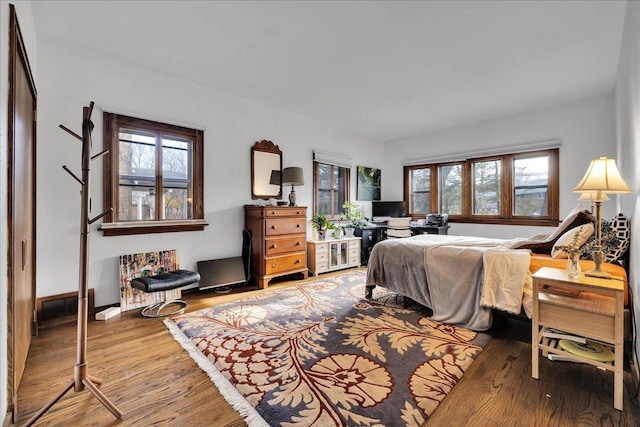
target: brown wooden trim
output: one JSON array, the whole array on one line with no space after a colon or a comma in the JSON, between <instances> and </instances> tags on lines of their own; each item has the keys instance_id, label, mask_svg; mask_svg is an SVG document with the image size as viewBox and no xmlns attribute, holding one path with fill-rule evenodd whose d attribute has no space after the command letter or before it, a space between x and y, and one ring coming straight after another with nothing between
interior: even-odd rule
<instances>
[{"instance_id":1,"label":"brown wooden trim","mask_svg":"<svg viewBox=\"0 0 640 427\"><path fill-rule=\"evenodd\" d=\"M139 225L130 225L126 222L122 227L114 226L107 228L101 227L100 229L103 233L104 236L114 236L140 234L162 233L194 231L202 231L209 224L205 223L193 223L187 222L179 224L164 224L160 221L156 222L151 222L139 223Z\"/></svg>"}]
</instances>

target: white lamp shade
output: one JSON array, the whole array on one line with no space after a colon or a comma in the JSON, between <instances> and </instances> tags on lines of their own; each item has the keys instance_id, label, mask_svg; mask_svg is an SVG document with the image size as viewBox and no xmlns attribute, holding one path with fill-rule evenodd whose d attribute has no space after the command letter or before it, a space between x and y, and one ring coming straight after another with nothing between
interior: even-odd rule
<instances>
[{"instance_id":1,"label":"white lamp shade","mask_svg":"<svg viewBox=\"0 0 640 427\"><path fill-rule=\"evenodd\" d=\"M289 167L283 169L282 178L282 184L286 184L296 186L304 185L304 178L303 169L299 167Z\"/></svg>"},{"instance_id":2,"label":"white lamp shade","mask_svg":"<svg viewBox=\"0 0 640 427\"><path fill-rule=\"evenodd\" d=\"M587 200L592 202L597 200L597 191L590 191L586 192L582 192L579 197L578 200L583 201L587 201ZM601 194L601 201L605 201L609 200L609 197L605 194Z\"/></svg>"},{"instance_id":3,"label":"white lamp shade","mask_svg":"<svg viewBox=\"0 0 640 427\"><path fill-rule=\"evenodd\" d=\"M582 193L589 192L596 192L596 200L602 200L601 194L606 193L630 193L631 191L620 175L615 163L615 159L609 159L605 157L601 157L592 161L585 175L573 191Z\"/></svg>"}]
</instances>

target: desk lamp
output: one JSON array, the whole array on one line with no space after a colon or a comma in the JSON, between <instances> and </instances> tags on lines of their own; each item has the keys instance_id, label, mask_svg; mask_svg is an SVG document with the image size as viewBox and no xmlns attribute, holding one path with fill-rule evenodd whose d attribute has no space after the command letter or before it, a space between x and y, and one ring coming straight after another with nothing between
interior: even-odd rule
<instances>
[{"instance_id":1,"label":"desk lamp","mask_svg":"<svg viewBox=\"0 0 640 427\"><path fill-rule=\"evenodd\" d=\"M296 186L304 185L304 180L303 169L299 167L289 167L283 169L282 176L282 184L285 185L289 184L292 187L289 196L289 206L296 206L296 194L294 188Z\"/></svg>"}]
</instances>

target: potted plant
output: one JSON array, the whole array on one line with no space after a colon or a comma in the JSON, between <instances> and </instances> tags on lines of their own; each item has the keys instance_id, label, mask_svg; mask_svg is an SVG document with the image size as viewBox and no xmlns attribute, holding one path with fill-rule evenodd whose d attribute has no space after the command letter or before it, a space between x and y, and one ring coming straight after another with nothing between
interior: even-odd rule
<instances>
[{"instance_id":1,"label":"potted plant","mask_svg":"<svg viewBox=\"0 0 640 427\"><path fill-rule=\"evenodd\" d=\"M311 220L313 228L317 230L319 240L324 240L326 235L327 230L331 228L332 226L331 222L327 218L325 214L320 213L313 216Z\"/></svg>"},{"instance_id":2,"label":"potted plant","mask_svg":"<svg viewBox=\"0 0 640 427\"><path fill-rule=\"evenodd\" d=\"M343 207L348 224L345 227L345 232L347 236L353 236L355 228L361 228L363 224L364 216L360 208L360 206L353 202L344 202Z\"/></svg>"}]
</instances>

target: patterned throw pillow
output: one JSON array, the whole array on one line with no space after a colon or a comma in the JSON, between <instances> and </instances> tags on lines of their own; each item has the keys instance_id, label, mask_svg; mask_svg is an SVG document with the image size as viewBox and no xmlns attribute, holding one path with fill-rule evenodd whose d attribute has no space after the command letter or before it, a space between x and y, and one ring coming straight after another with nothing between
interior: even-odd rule
<instances>
[{"instance_id":1,"label":"patterned throw pillow","mask_svg":"<svg viewBox=\"0 0 640 427\"><path fill-rule=\"evenodd\" d=\"M628 218L620 213L610 221L603 221L601 225L601 241L602 249L605 254L605 262L614 263L619 262L619 260L626 252L630 243L630 223ZM583 258L592 259L593 246L595 245L595 233L583 247Z\"/></svg>"}]
</instances>

